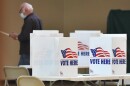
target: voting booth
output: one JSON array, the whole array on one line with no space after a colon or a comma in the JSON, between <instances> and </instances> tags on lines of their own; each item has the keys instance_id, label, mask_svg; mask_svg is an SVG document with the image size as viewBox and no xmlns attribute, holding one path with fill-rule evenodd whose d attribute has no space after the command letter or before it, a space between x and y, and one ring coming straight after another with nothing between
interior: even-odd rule
<instances>
[{"instance_id":1,"label":"voting booth","mask_svg":"<svg viewBox=\"0 0 130 86\"><path fill-rule=\"evenodd\" d=\"M127 60L126 53L126 43L127 39L126 34L103 34L99 31L92 31L94 30L88 31L83 31L77 30L73 33L70 33L70 37L63 37L63 33L59 33L59 31L57 30L34 30L30 35L30 61L33 71L32 70L32 75L40 78L45 77L50 77L54 76L67 77L67 78L72 77L78 77L78 68L81 67L85 68L89 68L89 72L90 76L93 75L121 75L126 74L126 64Z\"/></svg>"},{"instance_id":2,"label":"voting booth","mask_svg":"<svg viewBox=\"0 0 130 86\"><path fill-rule=\"evenodd\" d=\"M77 40L74 38L65 37L57 39L59 40L58 51L58 56L57 56L60 61L60 67L59 65L60 69L59 67L60 75L60 76L64 76L69 77L74 76L74 77L78 76L78 56L77 51L78 53L77 44Z\"/></svg>"},{"instance_id":3,"label":"voting booth","mask_svg":"<svg viewBox=\"0 0 130 86\"><path fill-rule=\"evenodd\" d=\"M37 38L46 37L63 37L63 33L59 33L59 31L57 30L33 30L33 33L30 34L30 54L31 52L30 59L30 65L32 66L33 55L32 57L33 54L32 49L35 45L34 46L35 42L34 41L34 45L32 39L35 39L42 40Z\"/></svg>"},{"instance_id":4,"label":"voting booth","mask_svg":"<svg viewBox=\"0 0 130 86\"><path fill-rule=\"evenodd\" d=\"M63 37L62 38L63 34L55 32L48 33L47 35L43 34L45 32L43 31L41 32L37 31L35 32L34 30L34 33L30 34L30 51L31 65L33 70L32 73L33 76L41 77L58 76L64 77L77 76L78 66L78 58L77 51L78 53L77 46L77 40L75 38ZM53 33L53 37L52 35ZM51 35L48 35L49 34Z\"/></svg>"},{"instance_id":5,"label":"voting booth","mask_svg":"<svg viewBox=\"0 0 130 86\"><path fill-rule=\"evenodd\" d=\"M89 48L90 44L89 41L90 37L99 37L101 33L99 30L75 30L75 32L74 33L70 33L70 37L72 38L76 38L78 41L78 45L77 43L78 47L78 63L79 61L78 67L81 68L89 68Z\"/></svg>"},{"instance_id":6,"label":"voting booth","mask_svg":"<svg viewBox=\"0 0 130 86\"><path fill-rule=\"evenodd\" d=\"M33 30L33 34L38 35L36 36L40 35L41 37L41 35L47 37L63 37L63 33L59 33L59 31L57 30Z\"/></svg>"},{"instance_id":7,"label":"voting booth","mask_svg":"<svg viewBox=\"0 0 130 86\"><path fill-rule=\"evenodd\" d=\"M101 36L99 37L91 37L90 40L90 53L89 68L90 70L89 71L90 75L104 75L121 74L126 74L126 64L127 60L126 55L126 34L101 34Z\"/></svg>"}]
</instances>

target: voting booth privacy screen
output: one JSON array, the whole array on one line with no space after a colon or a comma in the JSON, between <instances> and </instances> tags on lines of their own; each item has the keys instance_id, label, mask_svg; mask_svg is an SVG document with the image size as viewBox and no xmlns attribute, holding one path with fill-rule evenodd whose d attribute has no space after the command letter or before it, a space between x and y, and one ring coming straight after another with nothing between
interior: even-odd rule
<instances>
[{"instance_id":1,"label":"voting booth privacy screen","mask_svg":"<svg viewBox=\"0 0 130 86\"><path fill-rule=\"evenodd\" d=\"M60 33L51 32L53 33L53 37L48 37L44 35L41 35L44 33L39 34L35 33L32 33L30 36L31 53L31 63L33 70L33 76L43 77L46 76L64 76L68 77L73 76L77 76L78 68L78 58L77 51L78 53L77 46L77 40L74 38L65 37L61 37L61 35L60 34L58 38L57 35ZM57 34L55 36L54 38L54 33Z\"/></svg>"},{"instance_id":2,"label":"voting booth privacy screen","mask_svg":"<svg viewBox=\"0 0 130 86\"><path fill-rule=\"evenodd\" d=\"M89 64L90 72L89 70L90 75L96 74L97 75L104 75L121 74L126 74L126 61L127 63L126 54L126 36L121 36L124 34L118 35L112 34L108 34L103 36L103 33L101 37L91 37L90 40L90 66Z\"/></svg>"},{"instance_id":3,"label":"voting booth privacy screen","mask_svg":"<svg viewBox=\"0 0 130 86\"><path fill-rule=\"evenodd\" d=\"M126 64L127 60L126 49L126 43L127 39L126 34L103 34L99 31L95 30L81 30L77 30L75 31L76 32L70 33L70 37L63 37L63 33L59 33L59 31L57 30L43 30L37 31L39 30L34 30L30 35L30 63L33 69L32 73L34 75L32 76L45 77L58 76L65 77L73 77L78 76L78 68L80 67L84 67L89 68L89 74L92 75L103 75L122 74L126 74Z\"/></svg>"},{"instance_id":4,"label":"voting booth privacy screen","mask_svg":"<svg viewBox=\"0 0 130 86\"><path fill-rule=\"evenodd\" d=\"M78 41L78 45L77 43L78 47L78 62L79 62L78 66L82 68L88 68L89 66L89 52L90 42L89 41L90 37L96 37L100 36L101 32L97 30L76 30L75 32L71 33L70 34L71 39L72 38L76 38Z\"/></svg>"}]
</instances>

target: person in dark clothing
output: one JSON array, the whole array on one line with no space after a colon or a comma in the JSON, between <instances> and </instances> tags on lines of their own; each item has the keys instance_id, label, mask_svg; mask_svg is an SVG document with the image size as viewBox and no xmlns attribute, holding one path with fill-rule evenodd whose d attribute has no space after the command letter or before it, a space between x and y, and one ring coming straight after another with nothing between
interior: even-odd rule
<instances>
[{"instance_id":1,"label":"person in dark clothing","mask_svg":"<svg viewBox=\"0 0 130 86\"><path fill-rule=\"evenodd\" d=\"M9 37L13 38L14 40L18 40L20 44L20 49L19 53L20 55L20 59L18 65L30 65L30 33L32 33L34 29L35 30L42 30L42 25L40 20L38 16L36 16L33 12L33 8L31 4L25 2L21 5L20 9L19 14L20 12L20 16L24 19L24 23L21 30L20 34L15 33L13 32L9 34Z\"/></svg>"}]
</instances>

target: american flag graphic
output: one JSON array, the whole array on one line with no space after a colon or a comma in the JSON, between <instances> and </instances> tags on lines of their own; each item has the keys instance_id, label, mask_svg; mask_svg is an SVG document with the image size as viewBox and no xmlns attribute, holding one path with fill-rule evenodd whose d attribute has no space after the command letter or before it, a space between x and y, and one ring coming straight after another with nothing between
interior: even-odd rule
<instances>
[{"instance_id":1,"label":"american flag graphic","mask_svg":"<svg viewBox=\"0 0 130 86\"><path fill-rule=\"evenodd\" d=\"M104 51L101 47L97 47L96 50L96 57L110 57L110 53L108 51Z\"/></svg>"},{"instance_id":2,"label":"american flag graphic","mask_svg":"<svg viewBox=\"0 0 130 86\"><path fill-rule=\"evenodd\" d=\"M89 50L89 47L81 42L79 40L78 42L78 50Z\"/></svg>"},{"instance_id":3,"label":"american flag graphic","mask_svg":"<svg viewBox=\"0 0 130 86\"><path fill-rule=\"evenodd\" d=\"M63 58L78 58L78 57L77 53L72 51L70 48L66 48L65 50L61 50L61 52L63 56Z\"/></svg>"},{"instance_id":4,"label":"american flag graphic","mask_svg":"<svg viewBox=\"0 0 130 86\"><path fill-rule=\"evenodd\" d=\"M125 57L125 52L123 51L118 47L115 49L115 56L118 57Z\"/></svg>"}]
</instances>

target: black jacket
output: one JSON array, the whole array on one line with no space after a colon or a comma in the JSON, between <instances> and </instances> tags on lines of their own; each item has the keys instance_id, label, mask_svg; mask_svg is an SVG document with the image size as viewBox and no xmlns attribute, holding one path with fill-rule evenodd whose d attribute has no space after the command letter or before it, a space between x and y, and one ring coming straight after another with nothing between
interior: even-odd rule
<instances>
[{"instance_id":1,"label":"black jacket","mask_svg":"<svg viewBox=\"0 0 130 86\"><path fill-rule=\"evenodd\" d=\"M30 33L32 33L34 29L35 30L42 30L42 25L40 19L33 13L29 15L24 19L24 24L23 24L21 32L18 36L18 39L20 43L20 49L19 53L20 55L23 54L30 55Z\"/></svg>"}]
</instances>

